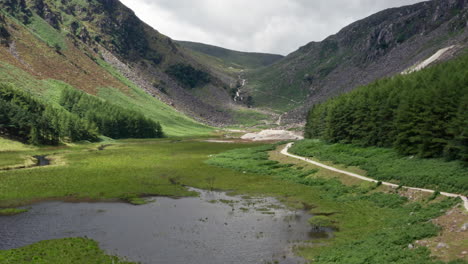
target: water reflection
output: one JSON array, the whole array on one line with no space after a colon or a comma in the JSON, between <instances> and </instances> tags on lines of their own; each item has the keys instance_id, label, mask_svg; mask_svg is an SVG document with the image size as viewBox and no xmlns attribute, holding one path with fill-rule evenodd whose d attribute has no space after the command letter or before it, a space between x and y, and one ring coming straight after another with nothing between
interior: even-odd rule
<instances>
[{"instance_id":1,"label":"water reflection","mask_svg":"<svg viewBox=\"0 0 468 264\"><path fill-rule=\"evenodd\" d=\"M87 237L98 241L101 247L111 254L125 257L129 260L144 263L202 263L206 264L229 263L261 263L279 261L276 263L302 263L301 259L293 256L290 249L292 242L329 237L331 232L313 232L307 221L311 216L304 212L294 212L286 209L274 199L266 198L250 198L232 197L220 192L210 192L198 190L200 197L175 199L159 197L152 203L140 206L118 203L80 203L74 204L58 202L48 202L33 206L28 213L9 217L0 217L0 249L17 248L43 240L70 237Z\"/></svg>"}]
</instances>

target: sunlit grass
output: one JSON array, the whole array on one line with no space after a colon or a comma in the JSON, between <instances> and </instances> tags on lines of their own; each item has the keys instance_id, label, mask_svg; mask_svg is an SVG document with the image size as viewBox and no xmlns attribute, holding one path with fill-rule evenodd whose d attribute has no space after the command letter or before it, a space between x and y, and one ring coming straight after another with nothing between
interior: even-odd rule
<instances>
[{"instance_id":1,"label":"sunlit grass","mask_svg":"<svg viewBox=\"0 0 468 264\"><path fill-rule=\"evenodd\" d=\"M313 213L325 215L337 230L333 239L319 240L315 246L296 248L297 252L309 259L319 259L318 263L330 263L330 259L354 258L349 263L362 263L363 259L370 258L372 263L388 263L388 258L396 258L395 263L420 259L428 262L428 251L406 252L405 247L415 239L437 235L437 228L426 222L441 214L456 201L449 199L436 203L408 203L396 194L385 194L358 186L346 186L336 179L319 177L316 169L299 168L269 160L269 152L277 147L258 144L224 144L201 142L193 140L161 139L157 140L125 140L115 141L102 150L98 150L99 144L77 144L70 147L40 149L41 153L53 153L62 160L61 165L21 170L0 172L0 207L12 207L27 204L45 199L53 199L77 201L84 200L119 200L123 202L142 203L141 197L154 195L177 196L189 196L197 194L187 190L184 186L208 189L226 190L233 194L275 197L294 210L305 210L313 208ZM37 244L19 251L0 252L0 257L6 254L32 254L37 251L54 252L54 247L61 247L65 240L59 240L44 244ZM62 256L67 260L86 253L80 246ZM377 245L385 245L388 249L382 249ZM62 263L49 260L49 263Z\"/></svg>"},{"instance_id":2,"label":"sunlit grass","mask_svg":"<svg viewBox=\"0 0 468 264\"><path fill-rule=\"evenodd\" d=\"M28 145L15 141L0 137L0 152L11 151L24 151L36 149L32 146Z\"/></svg>"},{"instance_id":3,"label":"sunlit grass","mask_svg":"<svg viewBox=\"0 0 468 264\"><path fill-rule=\"evenodd\" d=\"M88 263L111 264L130 264L130 263L113 256L106 255L104 251L99 248L97 242L83 238L67 238L55 240L44 241L28 246L22 248L5 251L0 251L0 263L21 264L25 263L44 264L77 264Z\"/></svg>"}]
</instances>

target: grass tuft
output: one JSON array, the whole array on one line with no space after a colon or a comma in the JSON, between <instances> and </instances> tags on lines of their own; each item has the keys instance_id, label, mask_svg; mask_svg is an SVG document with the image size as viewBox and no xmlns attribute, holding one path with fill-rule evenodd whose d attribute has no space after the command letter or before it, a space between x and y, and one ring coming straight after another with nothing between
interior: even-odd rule
<instances>
[{"instance_id":1,"label":"grass tuft","mask_svg":"<svg viewBox=\"0 0 468 264\"><path fill-rule=\"evenodd\" d=\"M9 208L5 209L0 209L0 216L9 216L16 215L27 212L29 210L25 209Z\"/></svg>"},{"instance_id":2,"label":"grass tuft","mask_svg":"<svg viewBox=\"0 0 468 264\"><path fill-rule=\"evenodd\" d=\"M124 261L117 257L108 255L98 247L98 243L92 240L83 238L67 238L63 239L44 241L31 245L17 249L7 250L0 250L0 263L19 264L27 263L42 264L73 264L88 263L111 264L131 264L131 262Z\"/></svg>"}]
</instances>

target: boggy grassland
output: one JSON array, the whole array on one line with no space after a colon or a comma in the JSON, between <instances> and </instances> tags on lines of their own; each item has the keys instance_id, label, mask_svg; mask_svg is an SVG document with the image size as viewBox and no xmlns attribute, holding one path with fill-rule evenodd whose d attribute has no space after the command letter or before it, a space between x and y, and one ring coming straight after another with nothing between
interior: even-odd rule
<instances>
[{"instance_id":1,"label":"boggy grassland","mask_svg":"<svg viewBox=\"0 0 468 264\"><path fill-rule=\"evenodd\" d=\"M1 153L6 157L12 154L11 164L2 164L2 166L14 166L21 158L41 154L52 160L52 166L4 171L0 171L0 208L12 208L46 200L83 201L104 200L140 203L139 197L158 195L169 196L190 196L196 194L187 190L184 186L208 189L229 190L236 194L274 196L292 208L312 210L319 218L310 221L314 227L332 227L336 230L334 238L296 246L296 252L307 259L322 263L443 263L431 257L429 249L423 246L408 246L415 241L437 236L441 229L429 221L442 215L460 201L453 199L438 197L421 199L417 201L410 200L395 193L388 193L382 186L366 183L344 183L338 178L324 176L324 171L299 164L289 164L288 160L276 161L272 154L278 146L253 144L225 144L202 142L196 140L160 139L156 140L125 140L113 142L108 146L99 151L99 144L89 144L50 148L22 149ZM0 252L0 262L15 263L31 262L38 263L118 263L118 259L104 254L93 240L74 238L41 242L24 248ZM446 261L455 260L457 255L445 256ZM462 259L451 263L464 263Z\"/></svg>"}]
</instances>

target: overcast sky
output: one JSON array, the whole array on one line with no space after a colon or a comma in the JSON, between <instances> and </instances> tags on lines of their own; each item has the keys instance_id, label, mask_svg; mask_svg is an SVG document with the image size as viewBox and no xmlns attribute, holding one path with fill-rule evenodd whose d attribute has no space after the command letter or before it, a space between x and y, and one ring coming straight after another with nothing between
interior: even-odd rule
<instances>
[{"instance_id":1,"label":"overcast sky","mask_svg":"<svg viewBox=\"0 0 468 264\"><path fill-rule=\"evenodd\" d=\"M277 53L285 55L312 41L319 41L336 32L348 24L390 7L396 7L421 2L421 0L120 0L126 5L135 11L138 17L162 33L176 40L186 40L205 43L232 49L244 51Z\"/></svg>"}]
</instances>

